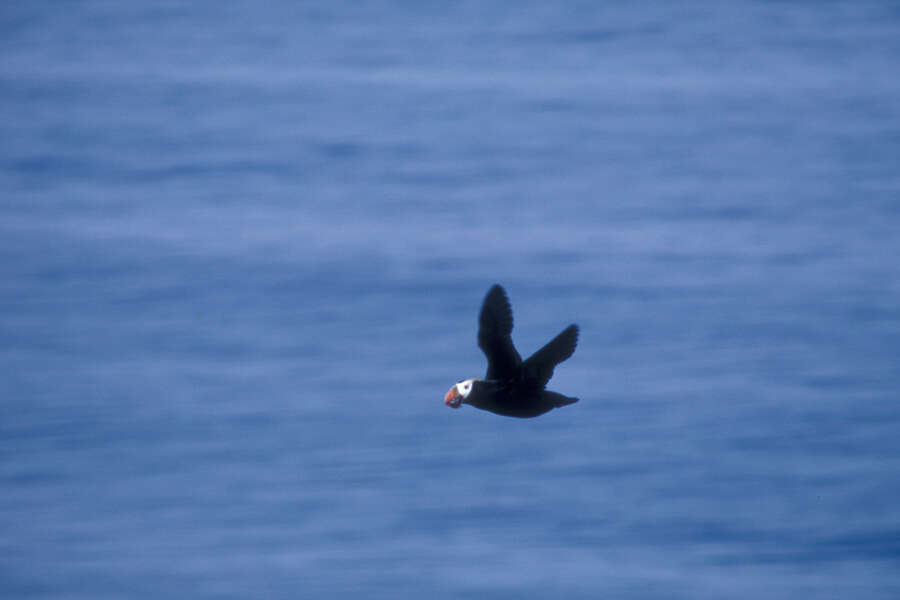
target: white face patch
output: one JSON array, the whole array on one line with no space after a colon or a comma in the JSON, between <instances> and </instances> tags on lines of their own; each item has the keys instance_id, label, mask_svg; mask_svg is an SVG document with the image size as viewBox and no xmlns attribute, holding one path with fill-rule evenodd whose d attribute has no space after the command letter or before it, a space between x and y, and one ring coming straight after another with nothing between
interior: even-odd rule
<instances>
[{"instance_id":1,"label":"white face patch","mask_svg":"<svg viewBox=\"0 0 900 600\"><path fill-rule=\"evenodd\" d=\"M468 397L472 390L474 379L468 379L470 380L465 380L458 383L455 386L459 394L464 398Z\"/></svg>"}]
</instances>

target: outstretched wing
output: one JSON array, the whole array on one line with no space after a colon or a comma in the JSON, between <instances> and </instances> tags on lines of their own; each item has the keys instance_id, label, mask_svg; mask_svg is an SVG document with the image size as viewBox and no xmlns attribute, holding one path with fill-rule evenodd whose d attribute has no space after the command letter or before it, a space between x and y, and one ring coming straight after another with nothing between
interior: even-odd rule
<instances>
[{"instance_id":1,"label":"outstretched wing","mask_svg":"<svg viewBox=\"0 0 900 600\"><path fill-rule=\"evenodd\" d=\"M543 389L552 376L555 366L569 358L574 352L578 337L578 326L573 324L569 326L525 361L524 366L525 378L534 385Z\"/></svg>"},{"instance_id":2,"label":"outstretched wing","mask_svg":"<svg viewBox=\"0 0 900 600\"><path fill-rule=\"evenodd\" d=\"M487 357L488 366L485 378L491 380L512 378L517 375L522 362L520 357L513 344L511 337L513 322L512 311L504 289L499 285L495 284L489 291L483 303L479 321L478 344Z\"/></svg>"}]
</instances>

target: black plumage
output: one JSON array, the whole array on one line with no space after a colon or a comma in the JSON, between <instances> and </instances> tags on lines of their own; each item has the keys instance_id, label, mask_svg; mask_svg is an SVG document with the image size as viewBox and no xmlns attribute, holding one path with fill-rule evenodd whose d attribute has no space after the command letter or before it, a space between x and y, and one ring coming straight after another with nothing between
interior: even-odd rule
<instances>
[{"instance_id":1,"label":"black plumage","mask_svg":"<svg viewBox=\"0 0 900 600\"><path fill-rule=\"evenodd\" d=\"M489 291L483 303L479 319L478 344L487 357L488 365L485 378L465 380L453 386L445 397L445 404L455 408L464 403L501 415L525 418L538 416L556 408L577 402L578 399L546 390L545 386L552 376L555 366L569 358L575 350L578 336L578 325L571 325L523 362L512 341L513 316L509 301L503 288L495 284Z\"/></svg>"}]
</instances>

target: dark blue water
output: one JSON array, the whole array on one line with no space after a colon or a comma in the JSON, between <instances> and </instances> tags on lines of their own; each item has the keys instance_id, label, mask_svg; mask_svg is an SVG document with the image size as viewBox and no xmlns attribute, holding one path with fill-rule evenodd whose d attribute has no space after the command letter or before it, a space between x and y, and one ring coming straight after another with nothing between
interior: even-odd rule
<instances>
[{"instance_id":1,"label":"dark blue water","mask_svg":"<svg viewBox=\"0 0 900 600\"><path fill-rule=\"evenodd\" d=\"M615 4L583 3L227 3L5 2L0 14L0 596L12 598L900 598L900 66L900 11L884 2ZM583 327L577 354L557 370L551 388L583 401L528 422L442 405L452 382L484 373L475 335L478 305L493 282L505 284L515 309L517 347L527 355L572 321Z\"/></svg>"}]
</instances>

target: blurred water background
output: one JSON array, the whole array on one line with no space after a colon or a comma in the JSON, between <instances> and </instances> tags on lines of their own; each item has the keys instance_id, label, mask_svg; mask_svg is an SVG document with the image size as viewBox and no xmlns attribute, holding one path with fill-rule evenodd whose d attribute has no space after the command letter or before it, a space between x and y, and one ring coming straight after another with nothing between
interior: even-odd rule
<instances>
[{"instance_id":1,"label":"blurred water background","mask_svg":"<svg viewBox=\"0 0 900 600\"><path fill-rule=\"evenodd\" d=\"M900 234L900 12L889 2L704 3L120 2L4 2L0 12L0 586L4 598L900 598ZM441 403L451 383L485 371L475 338L479 302L494 281L506 285L516 314L515 342L526 356L572 321L583 327L578 351L557 372L550 388L582 399L580 404L525 422Z\"/></svg>"}]
</instances>

